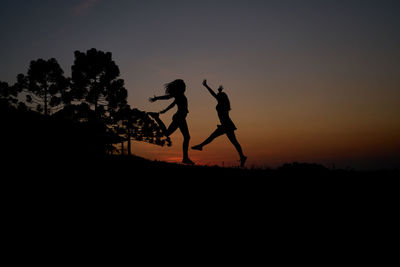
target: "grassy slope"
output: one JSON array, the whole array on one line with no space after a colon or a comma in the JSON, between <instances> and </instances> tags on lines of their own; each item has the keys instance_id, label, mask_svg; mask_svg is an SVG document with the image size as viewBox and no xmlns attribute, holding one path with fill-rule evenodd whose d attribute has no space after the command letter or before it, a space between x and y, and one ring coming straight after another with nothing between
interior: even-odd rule
<instances>
[{"instance_id":1,"label":"grassy slope","mask_svg":"<svg viewBox=\"0 0 400 267\"><path fill-rule=\"evenodd\" d=\"M276 169L258 169L236 168L230 168L214 166L186 165L174 163L170 163L159 161L152 161L136 156L107 156L101 159L89 162L86 170L95 169L99 172L104 173L114 173L122 176L129 177L168 178L189 178L220 179L245 177L260 178L288 178L292 179L301 178L362 178L390 176L394 177L399 172L391 171L383 171L367 172L348 170L331 170L317 164L303 163L294 163L286 164Z\"/></svg>"}]
</instances>

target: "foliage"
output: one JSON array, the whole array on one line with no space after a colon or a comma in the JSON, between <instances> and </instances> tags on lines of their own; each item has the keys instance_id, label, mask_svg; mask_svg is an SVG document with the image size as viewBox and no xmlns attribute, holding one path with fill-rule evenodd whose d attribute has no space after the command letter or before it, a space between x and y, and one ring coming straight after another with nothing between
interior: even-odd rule
<instances>
[{"instance_id":1,"label":"foliage","mask_svg":"<svg viewBox=\"0 0 400 267\"><path fill-rule=\"evenodd\" d=\"M131 138L138 141L142 141L162 146L166 145L169 146L172 144L170 138L164 136L161 130L151 117L145 112L139 110L135 108L131 109L129 105L127 105L119 111L117 115L118 123L115 127L115 131L122 136L129 142Z\"/></svg>"},{"instance_id":2,"label":"foliage","mask_svg":"<svg viewBox=\"0 0 400 267\"><path fill-rule=\"evenodd\" d=\"M26 95L26 100L29 105L35 105L36 110L46 115L49 115L62 108L63 97L66 93L68 88L68 79L64 77L64 73L56 59L52 58L48 60L40 59L31 61L27 74L28 75L20 74L17 77L17 82L16 86L20 92L24 91Z\"/></svg>"},{"instance_id":3,"label":"foliage","mask_svg":"<svg viewBox=\"0 0 400 267\"><path fill-rule=\"evenodd\" d=\"M56 59L52 58L48 60L38 59L30 62L27 74L18 74L16 83L10 87L8 83L0 81L0 107L3 112L4 126L9 128L7 132L10 142L9 153L14 149L16 154L21 150L40 151L45 155L78 154L90 156L115 153L116 149L115 144L127 141L130 148L130 140L142 141L162 146L171 144L170 139L162 135L157 123L144 112L129 106L127 102L127 91L124 86L124 80L119 78L120 74L118 66L112 59L112 53L99 51L93 48L84 53L76 51L71 78L64 77L64 73ZM25 102L20 100L25 98Z\"/></svg>"},{"instance_id":4,"label":"foliage","mask_svg":"<svg viewBox=\"0 0 400 267\"><path fill-rule=\"evenodd\" d=\"M93 48L84 53L79 51L75 51L75 60L72 68L71 87L71 98L75 101L88 104L95 111L96 117L104 119L111 119L114 113L127 104L127 91L124 86L124 81L119 78L120 74L119 68L112 59L112 54L109 52L102 52Z\"/></svg>"},{"instance_id":5,"label":"foliage","mask_svg":"<svg viewBox=\"0 0 400 267\"><path fill-rule=\"evenodd\" d=\"M3 105L15 105L17 102L17 92L15 89L15 88L9 86L8 83L0 81L0 100Z\"/></svg>"}]
</instances>

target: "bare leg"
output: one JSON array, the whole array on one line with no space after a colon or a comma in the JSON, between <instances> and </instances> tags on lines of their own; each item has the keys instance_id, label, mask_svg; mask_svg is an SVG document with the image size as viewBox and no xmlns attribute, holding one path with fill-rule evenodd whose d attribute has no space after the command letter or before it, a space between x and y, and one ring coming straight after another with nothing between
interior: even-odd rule
<instances>
[{"instance_id":1,"label":"bare leg","mask_svg":"<svg viewBox=\"0 0 400 267\"><path fill-rule=\"evenodd\" d=\"M173 119L171 123L168 127L168 130L165 125L159 117L159 113L147 113L154 118L160 127L165 136L169 137L171 134L175 132L178 128L179 127L182 134L184 138L183 143L183 158L182 162L188 164L195 164L189 159L188 154L188 150L190 137L188 128L187 123L185 119L181 120L179 120Z\"/></svg>"},{"instance_id":2,"label":"bare leg","mask_svg":"<svg viewBox=\"0 0 400 267\"><path fill-rule=\"evenodd\" d=\"M179 128L182 134L184 139L183 142L183 161L181 162L188 164L194 164L189 158L188 154L188 150L189 144L190 136L186 120L184 120L179 124Z\"/></svg>"},{"instance_id":3,"label":"bare leg","mask_svg":"<svg viewBox=\"0 0 400 267\"><path fill-rule=\"evenodd\" d=\"M161 129L164 135L168 137L169 136L174 132L175 132L179 125L179 124L177 121L173 120L169 126L168 129L166 127L162 120L159 118L159 114L157 113L147 113L153 117Z\"/></svg>"},{"instance_id":4,"label":"bare leg","mask_svg":"<svg viewBox=\"0 0 400 267\"><path fill-rule=\"evenodd\" d=\"M243 167L245 162L247 158L243 153L242 149L238 141L237 140L236 136L234 132L235 131L230 131L226 133L227 136L236 149L240 157L241 162L241 166Z\"/></svg>"},{"instance_id":5,"label":"bare leg","mask_svg":"<svg viewBox=\"0 0 400 267\"><path fill-rule=\"evenodd\" d=\"M160 127L162 132L163 132L165 136L167 132L167 129L165 125L161 119L159 117L159 113L153 112L149 112L146 114L149 114L157 123Z\"/></svg>"},{"instance_id":6,"label":"bare leg","mask_svg":"<svg viewBox=\"0 0 400 267\"><path fill-rule=\"evenodd\" d=\"M221 128L217 128L207 139L200 144L192 147L192 149L199 150L201 151L203 147L204 146L210 143L216 138L224 134L225 132Z\"/></svg>"},{"instance_id":7,"label":"bare leg","mask_svg":"<svg viewBox=\"0 0 400 267\"><path fill-rule=\"evenodd\" d=\"M166 136L169 136L177 130L179 125L179 124L180 123L175 120L173 120L166 131L164 132Z\"/></svg>"}]
</instances>

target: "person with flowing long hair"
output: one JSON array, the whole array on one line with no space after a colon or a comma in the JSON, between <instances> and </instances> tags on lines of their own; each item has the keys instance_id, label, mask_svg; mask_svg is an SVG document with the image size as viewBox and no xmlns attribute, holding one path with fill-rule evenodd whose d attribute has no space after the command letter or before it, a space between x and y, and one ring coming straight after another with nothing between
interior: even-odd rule
<instances>
[{"instance_id":1,"label":"person with flowing long hair","mask_svg":"<svg viewBox=\"0 0 400 267\"><path fill-rule=\"evenodd\" d=\"M188 155L188 151L190 136L188 127L186 119L188 112L188 103L187 99L185 95L186 86L183 80L178 79L164 85L165 89L165 95L160 96L156 96L149 98L149 102L154 102L160 100L165 100L174 99L174 101L166 108L158 113L154 112L148 112L148 114L154 118L160 127L165 136L169 137L173 133L179 128L183 136L183 156L182 163L189 164L195 164L190 159ZM167 128L161 119L159 118L159 114L164 114L176 105L177 107L177 112L173 116L171 124Z\"/></svg>"},{"instance_id":2,"label":"person with flowing long hair","mask_svg":"<svg viewBox=\"0 0 400 267\"><path fill-rule=\"evenodd\" d=\"M241 146L238 141L235 134L236 127L229 115L231 108L229 99L227 95L223 90L222 84L218 89L218 93L214 93L216 92L207 85L207 80L204 80L202 84L217 101L216 109L221 125L217 125L217 129L206 139L202 143L198 145L193 146L192 149L202 151L203 147L212 142L216 138L224 134L226 135L237 151L240 157L240 166L243 167L247 159L247 158L243 153Z\"/></svg>"}]
</instances>

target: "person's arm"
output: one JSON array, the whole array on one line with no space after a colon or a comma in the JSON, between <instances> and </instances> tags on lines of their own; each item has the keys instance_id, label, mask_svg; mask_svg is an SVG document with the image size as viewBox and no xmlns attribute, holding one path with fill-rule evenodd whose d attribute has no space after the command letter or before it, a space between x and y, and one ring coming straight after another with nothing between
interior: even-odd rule
<instances>
[{"instance_id":1,"label":"person's arm","mask_svg":"<svg viewBox=\"0 0 400 267\"><path fill-rule=\"evenodd\" d=\"M162 96L156 96L149 98L150 103L151 102L154 102L158 100L167 100L172 98L172 96L170 95L164 95Z\"/></svg>"},{"instance_id":2,"label":"person's arm","mask_svg":"<svg viewBox=\"0 0 400 267\"><path fill-rule=\"evenodd\" d=\"M176 105L176 101L175 101L168 106L168 107L161 111L160 110L160 114L161 114L165 113Z\"/></svg>"},{"instance_id":3,"label":"person's arm","mask_svg":"<svg viewBox=\"0 0 400 267\"><path fill-rule=\"evenodd\" d=\"M213 97L217 98L217 96L213 90L207 85L207 80L203 80L203 86L205 86Z\"/></svg>"}]
</instances>

